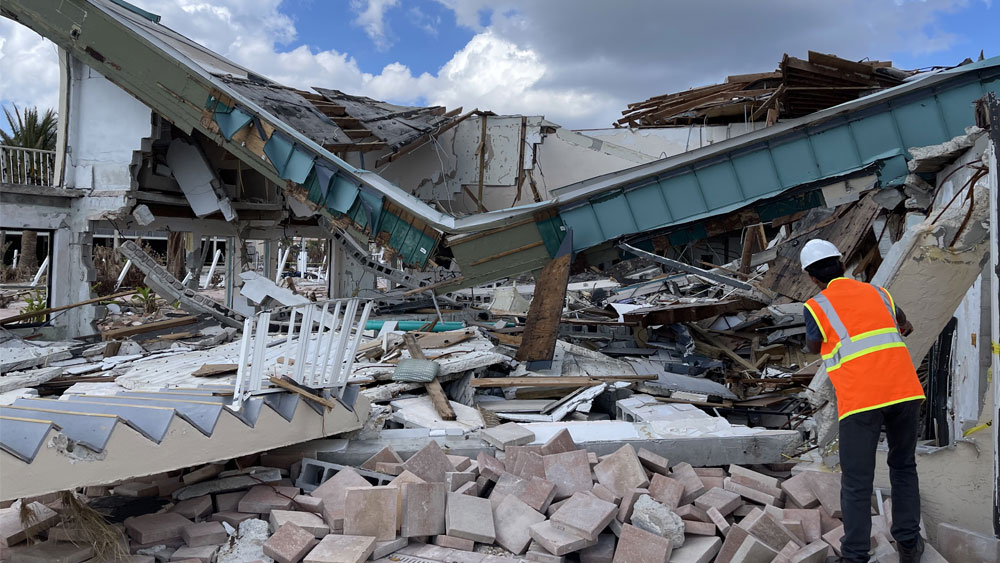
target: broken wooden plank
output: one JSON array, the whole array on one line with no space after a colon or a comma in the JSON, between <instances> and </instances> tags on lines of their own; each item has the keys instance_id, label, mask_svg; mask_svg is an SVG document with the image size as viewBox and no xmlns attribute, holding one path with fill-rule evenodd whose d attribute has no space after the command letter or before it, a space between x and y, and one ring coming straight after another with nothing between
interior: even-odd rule
<instances>
[{"instance_id":1,"label":"broken wooden plank","mask_svg":"<svg viewBox=\"0 0 1000 563\"><path fill-rule=\"evenodd\" d=\"M624 375L622 376L562 376L520 377L478 378L471 381L472 387L515 387L519 386L530 387L574 387L591 386L601 383L649 381L658 379L657 375Z\"/></svg>"},{"instance_id":2,"label":"broken wooden plank","mask_svg":"<svg viewBox=\"0 0 1000 563\"><path fill-rule=\"evenodd\" d=\"M207 363L202 365L199 369L192 373L191 375L195 377L208 377L237 372L238 364L209 364Z\"/></svg>"},{"instance_id":3,"label":"broken wooden plank","mask_svg":"<svg viewBox=\"0 0 1000 563\"><path fill-rule=\"evenodd\" d=\"M148 323L137 326L125 327L102 332L102 340L112 340L145 333L172 328L194 323L198 320L197 316L190 315L187 316Z\"/></svg>"},{"instance_id":4,"label":"broken wooden plank","mask_svg":"<svg viewBox=\"0 0 1000 563\"><path fill-rule=\"evenodd\" d=\"M751 363L748 360L737 354L708 331L699 326L695 323L690 323L686 325L699 334L699 336L705 340L711 345L719 349L727 356L748 370L754 373L759 373L759 370Z\"/></svg>"},{"instance_id":5,"label":"broken wooden plank","mask_svg":"<svg viewBox=\"0 0 1000 563\"><path fill-rule=\"evenodd\" d=\"M551 366L564 305L573 253L572 249L573 231L569 229L554 258L542 270L536 281L534 295L530 305L526 320L522 343L516 355L516 359L527 363L527 370L547 369Z\"/></svg>"},{"instance_id":6,"label":"broken wooden plank","mask_svg":"<svg viewBox=\"0 0 1000 563\"><path fill-rule=\"evenodd\" d=\"M438 414L443 420L452 421L456 420L457 416L446 395L438 379L436 377L423 385L432 402ZM403 336L407 348L412 358L427 360L425 356L413 334L408 333Z\"/></svg>"},{"instance_id":7,"label":"broken wooden plank","mask_svg":"<svg viewBox=\"0 0 1000 563\"><path fill-rule=\"evenodd\" d=\"M53 307L0 319L0 325L4 325L18 322L49 314L50 313L69 309L84 305L95 303L129 295L135 293L134 289L115 293L110 295L93 298L63 306Z\"/></svg>"},{"instance_id":8,"label":"broken wooden plank","mask_svg":"<svg viewBox=\"0 0 1000 563\"><path fill-rule=\"evenodd\" d=\"M328 409L332 409L336 407L336 402L317 395L289 380L279 377L272 376L268 378L271 383L286 390L300 395L305 398L313 401L327 407Z\"/></svg>"}]
</instances>

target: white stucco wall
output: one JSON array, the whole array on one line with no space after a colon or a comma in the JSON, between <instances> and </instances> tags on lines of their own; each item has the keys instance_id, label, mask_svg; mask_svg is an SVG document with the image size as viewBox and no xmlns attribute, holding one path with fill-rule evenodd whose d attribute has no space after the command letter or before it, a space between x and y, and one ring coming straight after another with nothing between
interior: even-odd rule
<instances>
[{"instance_id":1,"label":"white stucco wall","mask_svg":"<svg viewBox=\"0 0 1000 563\"><path fill-rule=\"evenodd\" d=\"M595 138L611 142L626 148L659 158L668 157L726 140L749 132L764 128L764 124L759 122L751 124L736 123L727 125L653 128L639 128L635 129L623 128L594 129L580 130L579 132Z\"/></svg>"}]
</instances>

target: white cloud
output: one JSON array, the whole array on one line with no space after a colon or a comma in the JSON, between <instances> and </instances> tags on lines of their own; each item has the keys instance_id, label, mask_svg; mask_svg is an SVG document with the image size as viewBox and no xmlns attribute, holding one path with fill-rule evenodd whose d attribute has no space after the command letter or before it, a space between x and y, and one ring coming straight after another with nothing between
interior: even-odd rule
<instances>
[{"instance_id":1,"label":"white cloud","mask_svg":"<svg viewBox=\"0 0 1000 563\"><path fill-rule=\"evenodd\" d=\"M298 39L293 19L281 11L281 0L135 0L143 7L161 15L162 23L268 78L296 87L322 86L399 103L459 106L509 113L538 114L572 127L608 127L628 102L701 84L717 82L729 74L775 69L783 52L804 58L809 49L853 58L888 58L893 52L934 53L952 47L958 38L939 29L939 15L966 7L968 0L927 0L896 5L892 0L803 3L799 0L774 0L773 9L761 11L756 4L715 0L696 3L650 2L623 13L618 4L604 0L539 1L527 0L438 0L454 12L457 23L476 34L434 73L415 74L404 64L392 63L375 72L366 71L350 53L291 44ZM0 99L26 104L55 105L59 80L55 47L25 28L0 17ZM358 24L377 45L391 45L393 38L384 16L399 0L352 0ZM410 10L411 21L438 27L440 21L426 21Z\"/></svg>"},{"instance_id":2,"label":"white cloud","mask_svg":"<svg viewBox=\"0 0 1000 563\"><path fill-rule=\"evenodd\" d=\"M385 21L385 13L391 8L398 4L398 0L351 0L351 9L358 14L353 24L360 26L380 51L388 50L395 42L390 38L390 34Z\"/></svg>"}]
</instances>

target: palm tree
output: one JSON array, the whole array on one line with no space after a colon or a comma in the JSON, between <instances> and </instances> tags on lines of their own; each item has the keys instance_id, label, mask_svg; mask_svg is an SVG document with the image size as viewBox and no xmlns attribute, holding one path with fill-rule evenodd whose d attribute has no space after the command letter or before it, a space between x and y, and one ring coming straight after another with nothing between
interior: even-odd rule
<instances>
[{"instance_id":1,"label":"palm tree","mask_svg":"<svg viewBox=\"0 0 1000 563\"><path fill-rule=\"evenodd\" d=\"M48 150L54 150L56 146L57 115L53 109L47 109L41 116L37 107L20 109L14 104L12 116L10 108L4 107L3 111L9 126L10 134L0 128L0 144L15 147ZM38 267L37 252L37 235L35 231L24 230L22 233L19 265L25 270L32 273ZM29 169L25 174L32 176L37 174Z\"/></svg>"}]
</instances>

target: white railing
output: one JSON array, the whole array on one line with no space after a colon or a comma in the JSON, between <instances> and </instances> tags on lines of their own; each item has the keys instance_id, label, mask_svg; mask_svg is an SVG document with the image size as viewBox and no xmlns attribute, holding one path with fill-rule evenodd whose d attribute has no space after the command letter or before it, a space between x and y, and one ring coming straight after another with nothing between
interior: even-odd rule
<instances>
[{"instance_id":1,"label":"white railing","mask_svg":"<svg viewBox=\"0 0 1000 563\"><path fill-rule=\"evenodd\" d=\"M24 148L0 145L0 183L43 186L53 186L54 182L55 160L56 151Z\"/></svg>"},{"instance_id":2,"label":"white railing","mask_svg":"<svg viewBox=\"0 0 1000 563\"><path fill-rule=\"evenodd\" d=\"M354 298L307 304L261 312L245 320L239 356L234 398L231 408L238 411L245 399L260 392L264 387L265 377L286 377L303 386L313 389L330 389L337 398L342 397L353 366L355 355L363 337L364 328L373 307L373 301L367 301L360 307L361 299ZM289 312L288 329L283 343L276 343L273 348L280 347L278 356L268 360L269 326L272 316L282 312Z\"/></svg>"}]
</instances>

